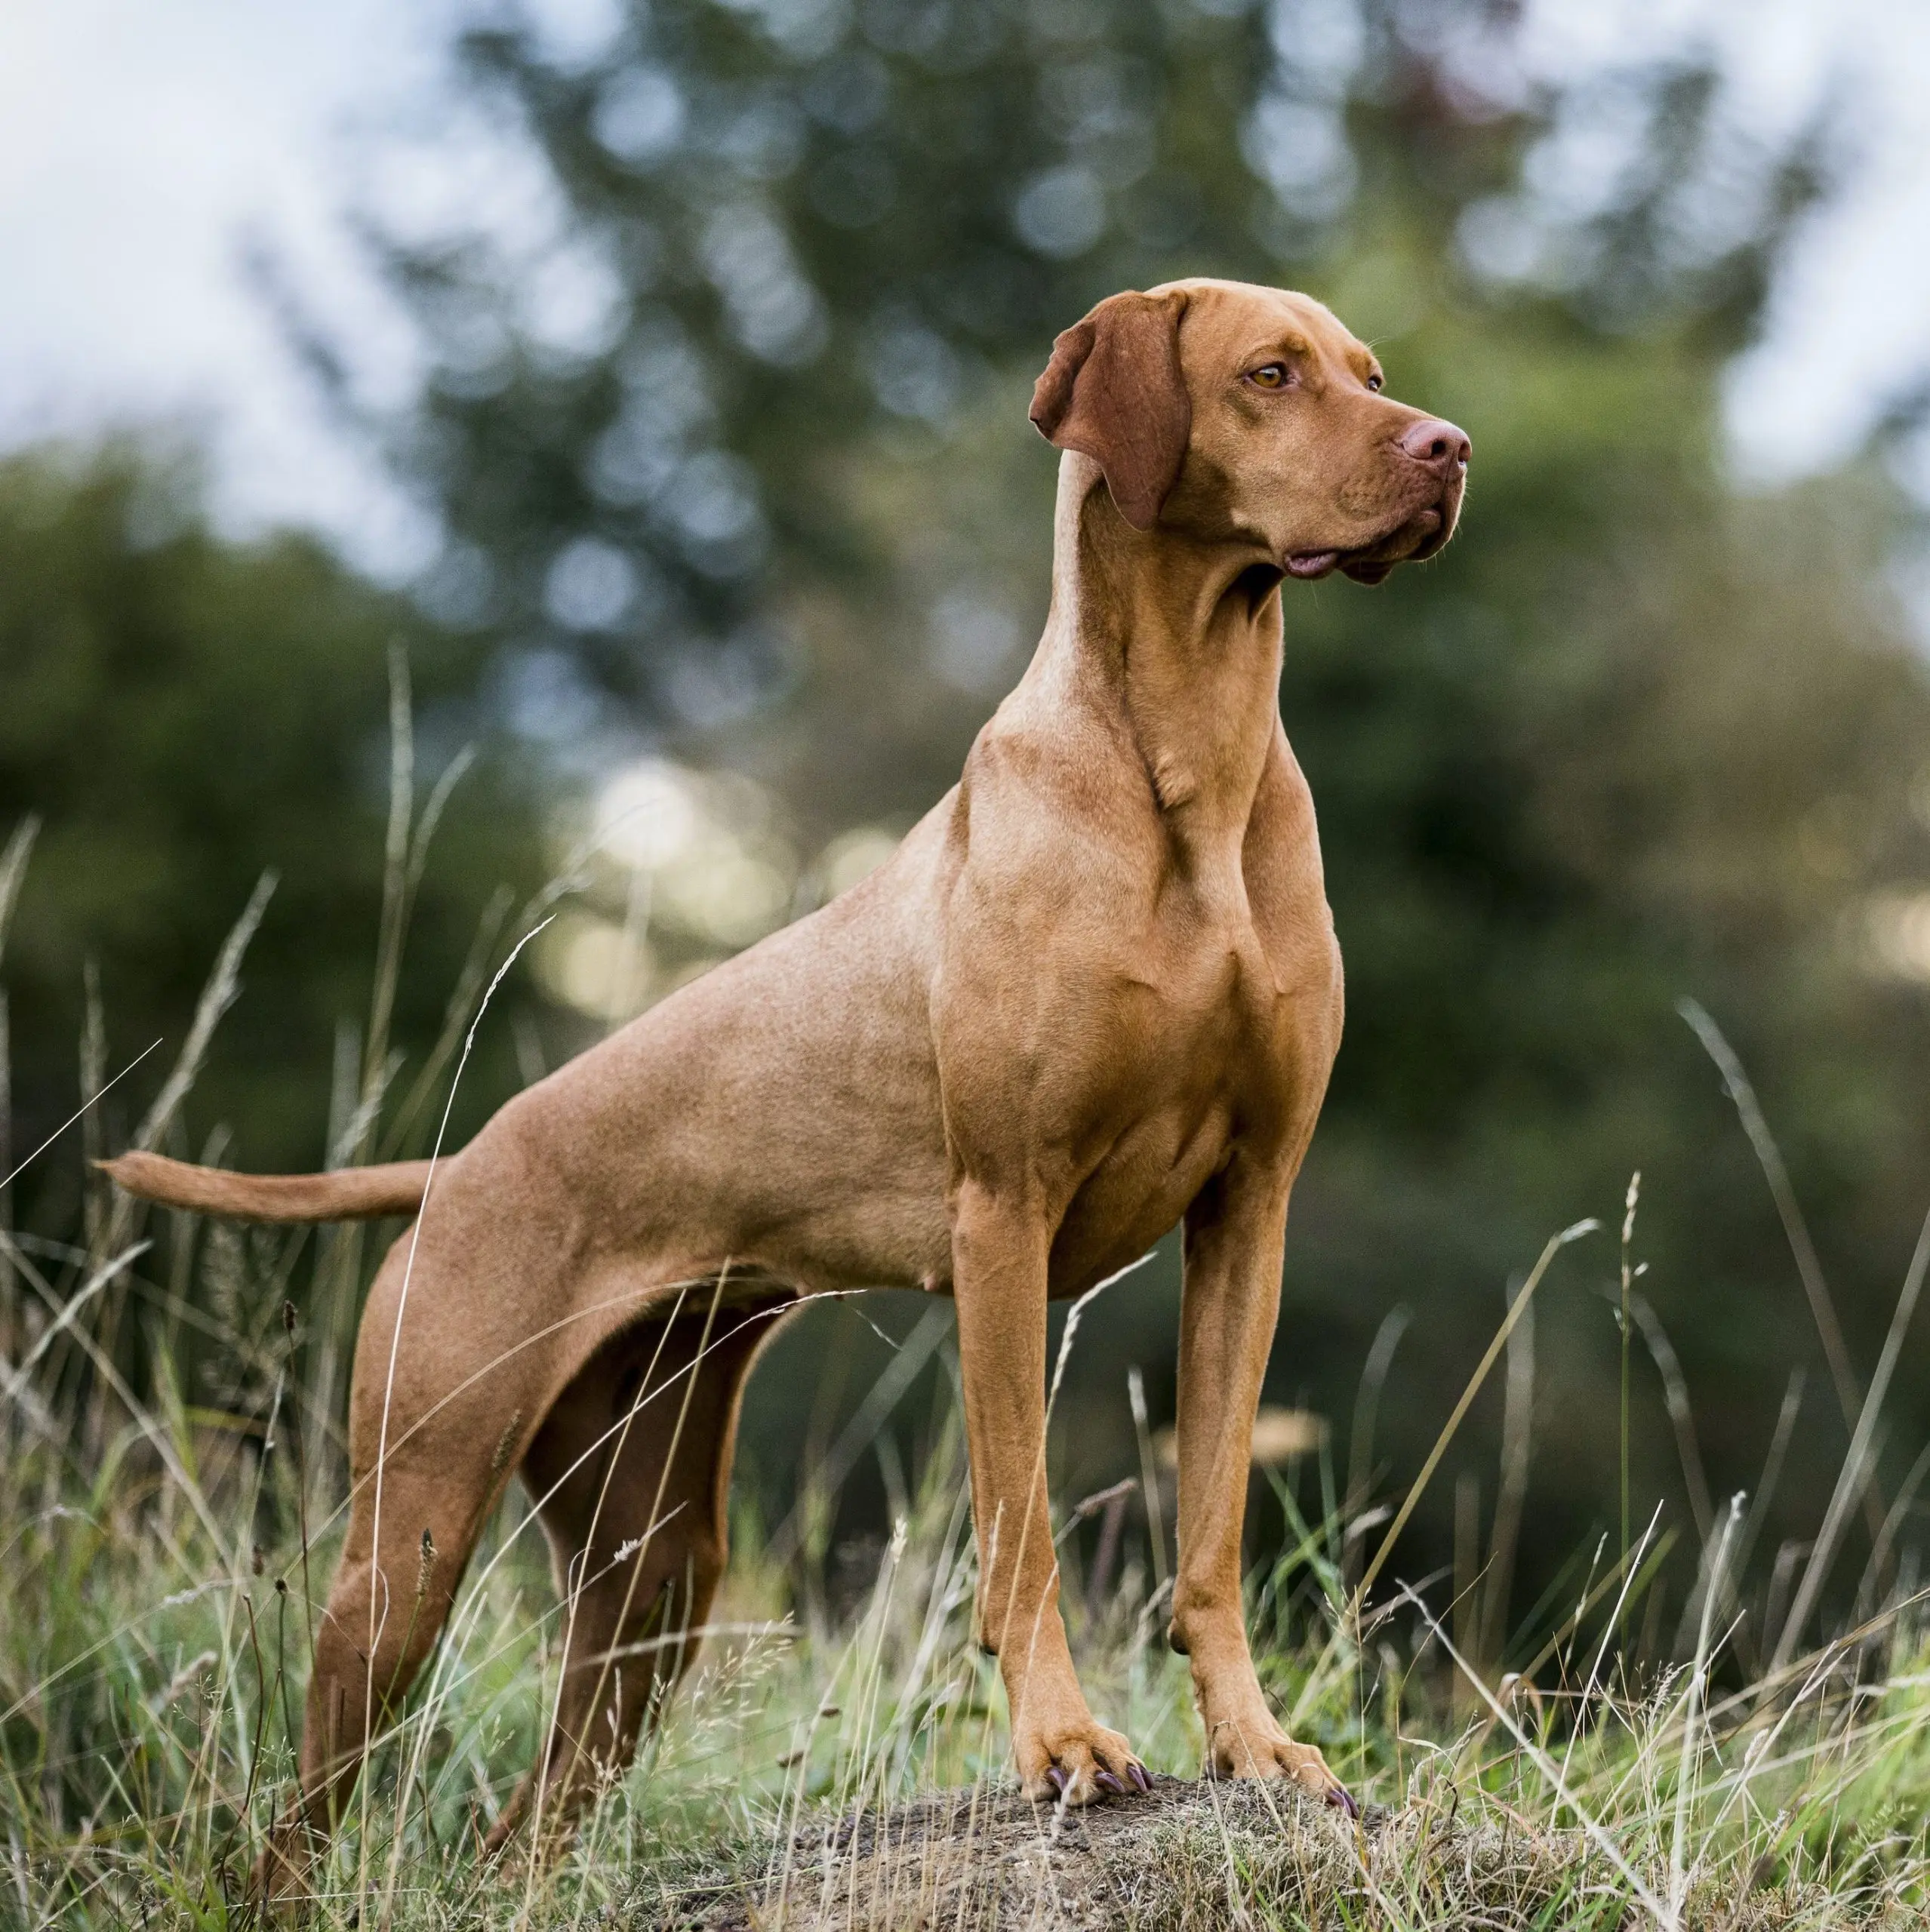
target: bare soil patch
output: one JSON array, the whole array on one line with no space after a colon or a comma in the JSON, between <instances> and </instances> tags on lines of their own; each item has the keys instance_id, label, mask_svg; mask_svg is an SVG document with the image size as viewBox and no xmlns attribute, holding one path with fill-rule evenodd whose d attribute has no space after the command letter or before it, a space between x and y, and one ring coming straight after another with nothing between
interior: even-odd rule
<instances>
[{"instance_id":1,"label":"bare soil patch","mask_svg":"<svg viewBox=\"0 0 1930 1932\"><path fill-rule=\"evenodd\" d=\"M1492 1927L1621 1922L1620 1891L1580 1835L1460 1829L1443 1817L1371 1810L1359 1825L1289 1788L1156 1778L1153 1790L1071 1813L1032 1804L1012 1789L941 1792L884 1810L811 1818L786 1840L746 1851L734 1866L635 1896L633 1924L731 1932L1024 1932L1039 1927L1189 1932L1276 1924L1337 1928L1401 1922Z\"/></svg>"},{"instance_id":2,"label":"bare soil patch","mask_svg":"<svg viewBox=\"0 0 1930 1932\"><path fill-rule=\"evenodd\" d=\"M1604 1932L1651 1923L1611 1863L1580 1831L1538 1831L1492 1810L1473 1826L1432 1806L1368 1810L1359 1823L1283 1786L1161 1778L1152 1790L1070 1814L1030 1804L1012 1788L938 1792L888 1809L811 1815L788 1838L743 1845L706 1870L659 1872L640 1881L626 1914L629 1926L688 1932L1254 1932L1277 1927L1336 1932L1399 1927L1510 1932L1560 1927ZM1682 1919L1701 1932L1771 1932L1794 1927L1891 1927L1903 1921L1834 1903L1819 1887L1740 1888L1732 1884L1692 1886ZM1659 1892L1666 1875L1643 1875Z\"/></svg>"}]
</instances>

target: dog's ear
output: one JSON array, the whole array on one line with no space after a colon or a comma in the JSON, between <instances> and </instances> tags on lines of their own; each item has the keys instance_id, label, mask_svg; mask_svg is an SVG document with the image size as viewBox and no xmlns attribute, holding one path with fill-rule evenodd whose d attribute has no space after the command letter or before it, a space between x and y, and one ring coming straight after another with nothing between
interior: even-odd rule
<instances>
[{"instance_id":1,"label":"dog's ear","mask_svg":"<svg viewBox=\"0 0 1930 1932\"><path fill-rule=\"evenodd\" d=\"M1035 386L1030 419L1055 448L1077 450L1099 463L1115 503L1129 523L1141 531L1152 527L1183 466L1191 425L1191 409L1178 358L1177 329L1187 301L1184 291L1161 295L1126 293L1109 297L1056 339L1051 359Z\"/></svg>"}]
</instances>

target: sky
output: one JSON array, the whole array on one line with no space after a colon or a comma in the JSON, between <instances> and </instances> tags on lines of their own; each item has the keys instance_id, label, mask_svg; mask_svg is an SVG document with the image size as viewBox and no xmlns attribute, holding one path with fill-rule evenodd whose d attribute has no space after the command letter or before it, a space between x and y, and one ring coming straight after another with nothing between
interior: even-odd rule
<instances>
[{"instance_id":1,"label":"sky","mask_svg":"<svg viewBox=\"0 0 1930 1932\"><path fill-rule=\"evenodd\" d=\"M373 182L387 205L414 195L429 219L442 182L372 175L382 132L436 101L453 0L23 0L9 9L0 106L0 448L125 426L169 423L207 450L217 517L237 533L288 521L323 529L365 568L400 578L426 561L434 532L363 448L332 422L287 349L248 262L268 241L314 309L350 337L370 395L394 401L406 393L412 365L407 334L359 261L342 218L351 196ZM1558 76L1702 41L1715 46L1747 111L1769 130L1797 125L1833 86L1854 103L1855 170L1848 190L1803 235L1773 302L1767 337L1737 365L1728 392L1732 461L1744 478L1770 484L1826 467L1854 449L1885 406L1930 368L1930 0L1530 0L1526 45L1531 67ZM590 48L609 27L611 0L541 0L558 45ZM479 189L536 219L541 190L498 161ZM1930 456L1910 479L1930 497Z\"/></svg>"}]
</instances>

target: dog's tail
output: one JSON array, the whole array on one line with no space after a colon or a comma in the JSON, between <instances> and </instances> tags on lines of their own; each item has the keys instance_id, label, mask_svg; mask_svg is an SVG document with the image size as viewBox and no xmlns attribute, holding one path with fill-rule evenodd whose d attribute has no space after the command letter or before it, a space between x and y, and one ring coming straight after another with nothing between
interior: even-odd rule
<instances>
[{"instance_id":1,"label":"dog's tail","mask_svg":"<svg viewBox=\"0 0 1930 1932\"><path fill-rule=\"evenodd\" d=\"M242 1220L279 1223L312 1223L416 1214L428 1187L431 1163L414 1161L301 1175L249 1175L192 1164L149 1152L131 1151L99 1164L115 1183L130 1194L172 1207Z\"/></svg>"}]
</instances>

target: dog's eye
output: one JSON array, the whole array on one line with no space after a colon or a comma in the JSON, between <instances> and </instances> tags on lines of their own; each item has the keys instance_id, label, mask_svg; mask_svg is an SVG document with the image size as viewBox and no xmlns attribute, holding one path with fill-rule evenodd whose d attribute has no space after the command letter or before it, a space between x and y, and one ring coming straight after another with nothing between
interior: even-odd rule
<instances>
[{"instance_id":1,"label":"dog's eye","mask_svg":"<svg viewBox=\"0 0 1930 1932\"><path fill-rule=\"evenodd\" d=\"M1262 366L1248 373L1248 380L1260 388L1268 390L1278 390L1288 386L1290 373L1285 365L1276 362Z\"/></svg>"},{"instance_id":2,"label":"dog's eye","mask_svg":"<svg viewBox=\"0 0 1930 1932\"><path fill-rule=\"evenodd\" d=\"M1369 374L1367 379L1367 386L1370 390L1377 392L1382 389L1384 384L1384 378L1379 373Z\"/></svg>"}]
</instances>

